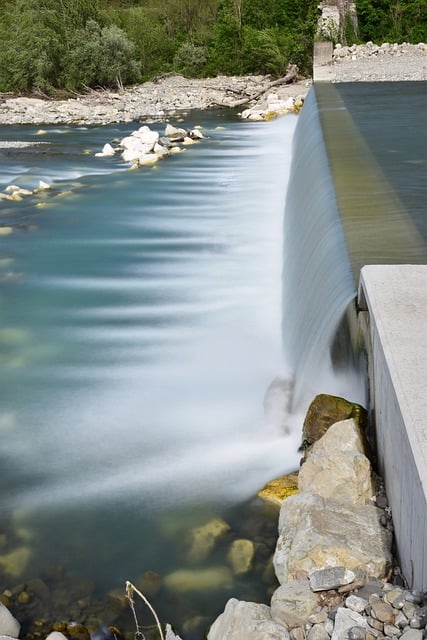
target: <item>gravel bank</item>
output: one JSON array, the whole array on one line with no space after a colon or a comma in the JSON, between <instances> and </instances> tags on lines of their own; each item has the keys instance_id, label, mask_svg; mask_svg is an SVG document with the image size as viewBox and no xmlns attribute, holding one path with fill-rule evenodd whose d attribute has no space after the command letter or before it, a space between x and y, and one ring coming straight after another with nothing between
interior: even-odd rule
<instances>
[{"instance_id":1,"label":"gravel bank","mask_svg":"<svg viewBox=\"0 0 427 640\"><path fill-rule=\"evenodd\" d=\"M368 43L364 45L354 45L350 47L343 47L338 44L333 53L332 76L332 82L347 82L370 81L378 82L385 81L427 81L427 45L421 43L417 45L403 44L402 45L385 43L380 46L373 43Z\"/></svg>"}]
</instances>

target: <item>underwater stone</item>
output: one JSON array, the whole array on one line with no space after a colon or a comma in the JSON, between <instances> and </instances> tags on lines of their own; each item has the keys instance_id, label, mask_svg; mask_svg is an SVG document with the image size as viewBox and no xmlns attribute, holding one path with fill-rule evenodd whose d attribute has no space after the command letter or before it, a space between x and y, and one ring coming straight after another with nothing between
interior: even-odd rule
<instances>
[{"instance_id":1,"label":"underwater stone","mask_svg":"<svg viewBox=\"0 0 427 640\"><path fill-rule=\"evenodd\" d=\"M191 591L206 591L226 588L230 588L233 583L232 573L228 567L222 566L215 566L210 568L197 570L190 570L184 569L178 570L168 575L164 579L164 585L169 589L178 593L183 593Z\"/></svg>"},{"instance_id":2,"label":"underwater stone","mask_svg":"<svg viewBox=\"0 0 427 640\"><path fill-rule=\"evenodd\" d=\"M232 542L227 558L231 565L235 575L239 575L247 573L251 570L254 557L254 545L252 541L244 539L239 539Z\"/></svg>"},{"instance_id":3,"label":"underwater stone","mask_svg":"<svg viewBox=\"0 0 427 640\"><path fill-rule=\"evenodd\" d=\"M188 559L193 562L199 562L205 560L217 544L228 532L230 530L230 526L223 520L219 518L216 518L199 527L192 529L189 534L189 538L190 542L188 554Z\"/></svg>"}]
</instances>

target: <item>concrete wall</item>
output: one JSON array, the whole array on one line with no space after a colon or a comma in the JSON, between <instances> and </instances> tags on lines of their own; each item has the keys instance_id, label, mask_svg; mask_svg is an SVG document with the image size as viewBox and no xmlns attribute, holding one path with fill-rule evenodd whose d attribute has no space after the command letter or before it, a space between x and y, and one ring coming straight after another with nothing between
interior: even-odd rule
<instances>
[{"instance_id":1,"label":"concrete wall","mask_svg":"<svg viewBox=\"0 0 427 640\"><path fill-rule=\"evenodd\" d=\"M384 478L394 523L398 557L403 574L411 587L425 590L427 586L427 332L427 265L375 265L363 267L361 271L358 302L360 323L365 339L368 361L371 406L375 419L380 471Z\"/></svg>"}]
</instances>

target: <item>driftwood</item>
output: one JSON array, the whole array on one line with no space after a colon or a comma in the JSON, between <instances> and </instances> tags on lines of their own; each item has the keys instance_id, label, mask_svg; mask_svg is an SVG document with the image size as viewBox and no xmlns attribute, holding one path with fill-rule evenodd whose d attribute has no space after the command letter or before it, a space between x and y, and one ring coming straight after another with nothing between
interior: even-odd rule
<instances>
[{"instance_id":1,"label":"driftwood","mask_svg":"<svg viewBox=\"0 0 427 640\"><path fill-rule=\"evenodd\" d=\"M299 69L296 65L289 65L287 69L286 75L269 83L266 87L254 94L241 99L237 100L232 103L228 102L227 103L217 102L218 105L226 107L233 108L244 105L252 101L258 99L262 95L269 91L271 88L285 84L289 84L295 81L297 77Z\"/></svg>"}]
</instances>

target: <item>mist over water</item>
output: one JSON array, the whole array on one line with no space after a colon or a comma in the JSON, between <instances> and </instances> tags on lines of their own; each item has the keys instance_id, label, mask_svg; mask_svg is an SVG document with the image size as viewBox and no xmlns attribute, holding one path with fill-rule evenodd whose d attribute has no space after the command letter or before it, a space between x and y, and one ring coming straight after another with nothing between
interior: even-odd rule
<instances>
[{"instance_id":1,"label":"mist over water","mask_svg":"<svg viewBox=\"0 0 427 640\"><path fill-rule=\"evenodd\" d=\"M208 139L152 168L132 171L118 159L93 158L104 143L133 130L137 126L103 127L85 130L13 128L0 131L2 139L49 142L26 149L0 149L0 189L13 182L33 189L40 179L53 184L52 192L17 203L1 203L3 220L20 226L1 241L2 274L9 274L0 286L3 403L0 418L3 510L32 530L34 553L29 567L33 573L54 561L109 586L149 569L167 573L183 562L165 530L182 532L233 505L249 500L265 482L298 466L301 416L285 416L281 407L265 418L263 405L266 389L277 375L289 375L281 353L281 292L284 203L291 155L291 141L297 118L291 115L271 123L247 124L202 113L194 123L204 125Z\"/></svg>"}]
</instances>

